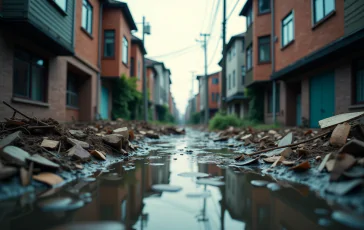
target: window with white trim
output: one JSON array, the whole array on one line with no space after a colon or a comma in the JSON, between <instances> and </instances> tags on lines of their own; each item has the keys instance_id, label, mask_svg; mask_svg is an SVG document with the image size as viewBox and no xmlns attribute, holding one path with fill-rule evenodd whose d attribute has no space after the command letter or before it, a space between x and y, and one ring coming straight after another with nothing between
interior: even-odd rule
<instances>
[{"instance_id":1,"label":"window with white trim","mask_svg":"<svg viewBox=\"0 0 364 230\"><path fill-rule=\"evenodd\" d=\"M287 45L294 40L294 14L292 10L282 21L281 24L281 33L282 31L281 38L282 36L281 43L282 47L283 47Z\"/></svg>"}]
</instances>

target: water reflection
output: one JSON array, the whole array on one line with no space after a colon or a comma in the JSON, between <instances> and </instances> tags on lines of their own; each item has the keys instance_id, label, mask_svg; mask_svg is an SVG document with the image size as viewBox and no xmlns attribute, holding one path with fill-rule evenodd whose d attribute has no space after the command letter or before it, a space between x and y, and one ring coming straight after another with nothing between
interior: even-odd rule
<instances>
[{"instance_id":1,"label":"water reflection","mask_svg":"<svg viewBox=\"0 0 364 230\"><path fill-rule=\"evenodd\" d=\"M61 189L45 193L28 194L19 199L0 202L0 229L47 229L57 225L83 221L117 221L123 224L126 229L248 229L306 229L315 230L326 228L318 224L323 219L330 219L331 209L324 200L317 198L316 194L308 191L307 187L282 185L282 189L273 192L265 187L256 187L251 185L251 180L273 180L255 173L236 172L232 168L224 169L220 168L214 164L200 163L194 160L195 156L177 154L158 158L143 158L110 167L110 172L105 173L101 172L95 173L96 181L90 182L82 180L74 182ZM79 194L91 193L91 203L86 203L84 207L74 211L50 212L43 212L38 208L36 198L43 199L58 197L64 197L79 198ZM184 172L196 172L207 173L214 177L223 177L226 185L217 187L196 184L197 178L183 177L177 175ZM169 184L182 186L183 190L177 193L157 192L152 190L153 184ZM343 229L341 225L328 221L329 229ZM191 198L187 194L208 193L212 195ZM123 165L134 163L135 169L126 171ZM318 208L329 211L323 214L317 213Z\"/></svg>"}]
</instances>

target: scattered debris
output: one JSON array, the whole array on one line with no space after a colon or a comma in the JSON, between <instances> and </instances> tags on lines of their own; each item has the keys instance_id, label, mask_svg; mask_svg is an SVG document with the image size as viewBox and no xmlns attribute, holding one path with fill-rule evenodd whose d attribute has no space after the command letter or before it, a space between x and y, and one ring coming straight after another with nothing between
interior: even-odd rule
<instances>
[{"instance_id":1,"label":"scattered debris","mask_svg":"<svg viewBox=\"0 0 364 230\"><path fill-rule=\"evenodd\" d=\"M81 146L76 144L76 145L72 147L72 148L68 150L68 156L71 156L75 158L76 159L80 160L85 161L89 160L91 156L89 152L88 152Z\"/></svg>"},{"instance_id":2,"label":"scattered debris","mask_svg":"<svg viewBox=\"0 0 364 230\"><path fill-rule=\"evenodd\" d=\"M90 147L90 146L87 142L76 140L78 139L68 138L67 137L67 142L73 146L78 145L79 145L83 148L85 149L89 149Z\"/></svg>"},{"instance_id":3,"label":"scattered debris","mask_svg":"<svg viewBox=\"0 0 364 230\"><path fill-rule=\"evenodd\" d=\"M104 155L101 151L93 150L90 152L91 154L92 155L98 159L103 160L105 161L106 159L105 153Z\"/></svg>"},{"instance_id":4,"label":"scattered debris","mask_svg":"<svg viewBox=\"0 0 364 230\"><path fill-rule=\"evenodd\" d=\"M304 161L304 162L290 168L290 170L297 171L295 172L300 172L305 171L311 168L311 167L308 161Z\"/></svg>"},{"instance_id":5,"label":"scattered debris","mask_svg":"<svg viewBox=\"0 0 364 230\"><path fill-rule=\"evenodd\" d=\"M356 112L352 113L347 113L341 114L331 117L318 121L321 128L322 129L330 127L346 122L357 119L364 115L364 112Z\"/></svg>"},{"instance_id":6,"label":"scattered debris","mask_svg":"<svg viewBox=\"0 0 364 230\"><path fill-rule=\"evenodd\" d=\"M26 164L26 160L30 157L29 153L17 147L13 146L8 146L3 149L2 148L1 157L4 159L10 164L19 165L17 166L22 166Z\"/></svg>"},{"instance_id":7,"label":"scattered debris","mask_svg":"<svg viewBox=\"0 0 364 230\"><path fill-rule=\"evenodd\" d=\"M344 146L347 140L347 138L349 134L351 126L347 123L345 121L345 123L337 125L332 134L330 140L330 144L333 146L341 147Z\"/></svg>"},{"instance_id":8,"label":"scattered debris","mask_svg":"<svg viewBox=\"0 0 364 230\"><path fill-rule=\"evenodd\" d=\"M33 179L39 181L48 185L53 186L57 185L63 182L64 180L59 176L53 173L45 172L44 172L37 175L33 175Z\"/></svg>"},{"instance_id":9,"label":"scattered debris","mask_svg":"<svg viewBox=\"0 0 364 230\"><path fill-rule=\"evenodd\" d=\"M356 160L352 155L348 154L338 154L336 158L334 167L333 168L330 177L330 181L334 181L338 180L342 173L353 166L356 162Z\"/></svg>"},{"instance_id":10,"label":"scattered debris","mask_svg":"<svg viewBox=\"0 0 364 230\"><path fill-rule=\"evenodd\" d=\"M53 150L57 148L59 144L59 141L49 140L47 139L43 139L43 140L41 144L41 148L42 147Z\"/></svg>"},{"instance_id":11,"label":"scattered debris","mask_svg":"<svg viewBox=\"0 0 364 230\"><path fill-rule=\"evenodd\" d=\"M9 145L11 145L18 141L19 140L20 140L22 132L21 131L17 131L7 136L1 140L0 141L0 148L3 148Z\"/></svg>"}]
</instances>

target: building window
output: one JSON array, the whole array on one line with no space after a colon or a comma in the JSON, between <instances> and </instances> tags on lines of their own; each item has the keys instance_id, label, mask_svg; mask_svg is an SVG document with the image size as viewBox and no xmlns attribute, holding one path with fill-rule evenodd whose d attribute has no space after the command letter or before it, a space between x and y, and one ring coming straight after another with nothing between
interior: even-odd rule
<instances>
[{"instance_id":1,"label":"building window","mask_svg":"<svg viewBox=\"0 0 364 230\"><path fill-rule=\"evenodd\" d=\"M259 51L258 55L259 61L260 63L269 62L270 62L270 42L270 36L265 36L263 37L259 37L258 39Z\"/></svg>"},{"instance_id":2,"label":"building window","mask_svg":"<svg viewBox=\"0 0 364 230\"><path fill-rule=\"evenodd\" d=\"M287 45L294 40L294 14L292 10L282 21L282 47L286 46Z\"/></svg>"},{"instance_id":3,"label":"building window","mask_svg":"<svg viewBox=\"0 0 364 230\"><path fill-rule=\"evenodd\" d=\"M128 41L125 36L124 38L123 36L123 38L122 45L123 43L122 50L122 61L124 64L128 64Z\"/></svg>"},{"instance_id":4,"label":"building window","mask_svg":"<svg viewBox=\"0 0 364 230\"><path fill-rule=\"evenodd\" d=\"M242 48L241 52L244 52L245 48L244 44L244 40L242 40L241 44L242 46Z\"/></svg>"},{"instance_id":5,"label":"building window","mask_svg":"<svg viewBox=\"0 0 364 230\"><path fill-rule=\"evenodd\" d=\"M65 13L67 10L67 0L53 0Z\"/></svg>"},{"instance_id":6,"label":"building window","mask_svg":"<svg viewBox=\"0 0 364 230\"><path fill-rule=\"evenodd\" d=\"M277 114L280 110L280 87L279 83L276 83L276 104L275 102L276 108L276 112ZM271 88L268 92L268 113L273 113L273 92Z\"/></svg>"},{"instance_id":7,"label":"building window","mask_svg":"<svg viewBox=\"0 0 364 230\"><path fill-rule=\"evenodd\" d=\"M355 83L356 89L356 93L355 102L358 103L364 103L364 60L360 60L357 64L355 76L356 80L355 78L356 85Z\"/></svg>"},{"instance_id":8,"label":"building window","mask_svg":"<svg viewBox=\"0 0 364 230\"><path fill-rule=\"evenodd\" d=\"M242 66L241 68L242 74L241 72L242 76L242 85L246 84L245 83L246 70L245 66Z\"/></svg>"},{"instance_id":9,"label":"building window","mask_svg":"<svg viewBox=\"0 0 364 230\"><path fill-rule=\"evenodd\" d=\"M233 72L233 81L232 79L233 83L232 84L234 85L232 86L234 89L236 82L236 78L235 69Z\"/></svg>"},{"instance_id":10,"label":"building window","mask_svg":"<svg viewBox=\"0 0 364 230\"><path fill-rule=\"evenodd\" d=\"M259 0L259 13L265 13L270 12L270 1L272 0Z\"/></svg>"},{"instance_id":11,"label":"building window","mask_svg":"<svg viewBox=\"0 0 364 230\"><path fill-rule=\"evenodd\" d=\"M233 42L232 46L231 51L232 49L232 56L234 57L236 54L235 42L234 44Z\"/></svg>"},{"instance_id":12,"label":"building window","mask_svg":"<svg viewBox=\"0 0 364 230\"><path fill-rule=\"evenodd\" d=\"M251 6L248 10L246 18L247 28L249 28L249 27L253 22L253 13L252 8Z\"/></svg>"},{"instance_id":13,"label":"building window","mask_svg":"<svg viewBox=\"0 0 364 230\"><path fill-rule=\"evenodd\" d=\"M113 30L105 30L104 33L104 57L114 57L115 53L115 31Z\"/></svg>"},{"instance_id":14,"label":"building window","mask_svg":"<svg viewBox=\"0 0 364 230\"><path fill-rule=\"evenodd\" d=\"M231 89L231 74L229 74L228 79L228 89Z\"/></svg>"},{"instance_id":15,"label":"building window","mask_svg":"<svg viewBox=\"0 0 364 230\"><path fill-rule=\"evenodd\" d=\"M92 34L93 15L93 8L91 4L86 0L83 0L82 13L82 28L83 28L90 34Z\"/></svg>"},{"instance_id":16,"label":"building window","mask_svg":"<svg viewBox=\"0 0 364 230\"><path fill-rule=\"evenodd\" d=\"M251 45L247 48L246 57L246 64L247 70L248 70L252 69L253 65L252 49L252 45Z\"/></svg>"},{"instance_id":17,"label":"building window","mask_svg":"<svg viewBox=\"0 0 364 230\"><path fill-rule=\"evenodd\" d=\"M66 105L72 107L78 108L79 104L78 105L79 98L78 89L78 85L77 78L74 76L70 74L67 77L67 82L66 101Z\"/></svg>"},{"instance_id":18,"label":"building window","mask_svg":"<svg viewBox=\"0 0 364 230\"><path fill-rule=\"evenodd\" d=\"M33 54L18 50L16 50L14 56L13 92L14 96L36 101L46 102L47 75L47 70L45 60L34 55Z\"/></svg>"},{"instance_id":19,"label":"building window","mask_svg":"<svg viewBox=\"0 0 364 230\"><path fill-rule=\"evenodd\" d=\"M215 98L216 96L216 102L219 102L220 95L218 94L220 93L216 93Z\"/></svg>"},{"instance_id":20,"label":"building window","mask_svg":"<svg viewBox=\"0 0 364 230\"><path fill-rule=\"evenodd\" d=\"M212 78L212 84L217 85L219 83L219 79L217 78Z\"/></svg>"},{"instance_id":21,"label":"building window","mask_svg":"<svg viewBox=\"0 0 364 230\"><path fill-rule=\"evenodd\" d=\"M313 0L313 16L314 24L315 24L324 18L332 12L335 11L335 0Z\"/></svg>"}]
</instances>

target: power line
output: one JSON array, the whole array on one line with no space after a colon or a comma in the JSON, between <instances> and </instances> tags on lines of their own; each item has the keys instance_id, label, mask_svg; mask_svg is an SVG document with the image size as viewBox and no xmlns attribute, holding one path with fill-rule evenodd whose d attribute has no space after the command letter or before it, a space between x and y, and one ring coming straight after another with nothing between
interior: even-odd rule
<instances>
[{"instance_id":1,"label":"power line","mask_svg":"<svg viewBox=\"0 0 364 230\"><path fill-rule=\"evenodd\" d=\"M212 56L212 57L209 62L208 67L211 65L216 55L216 53L218 49L218 47L220 43L221 38L218 39L218 40Z\"/></svg>"},{"instance_id":2,"label":"power line","mask_svg":"<svg viewBox=\"0 0 364 230\"><path fill-rule=\"evenodd\" d=\"M170 56L176 54L178 54L185 51L195 47L198 45L196 44L189 46L179 50L173 51L169 53L164 54L156 56L151 57L149 57L153 59L154 58L158 58Z\"/></svg>"},{"instance_id":3,"label":"power line","mask_svg":"<svg viewBox=\"0 0 364 230\"><path fill-rule=\"evenodd\" d=\"M236 8L239 2L239 0L237 0L233 8L227 17L226 21L227 20L228 20Z\"/></svg>"},{"instance_id":4,"label":"power line","mask_svg":"<svg viewBox=\"0 0 364 230\"><path fill-rule=\"evenodd\" d=\"M213 16L210 28L209 33L212 34L212 31L214 26L216 22L217 16L218 11L221 0L218 0L215 11L214 16ZM209 40L210 42L210 39Z\"/></svg>"},{"instance_id":5,"label":"power line","mask_svg":"<svg viewBox=\"0 0 364 230\"><path fill-rule=\"evenodd\" d=\"M217 0L213 0L213 2L210 12L210 16L207 26L206 30L207 28L207 32L212 32L208 30L209 28L209 24L210 26L213 19L212 15L216 1Z\"/></svg>"},{"instance_id":6,"label":"power line","mask_svg":"<svg viewBox=\"0 0 364 230\"><path fill-rule=\"evenodd\" d=\"M204 16L200 31L202 31L202 30L204 27L205 22L207 15L208 4L206 4ZM210 0L204 0L208 2Z\"/></svg>"}]
</instances>

